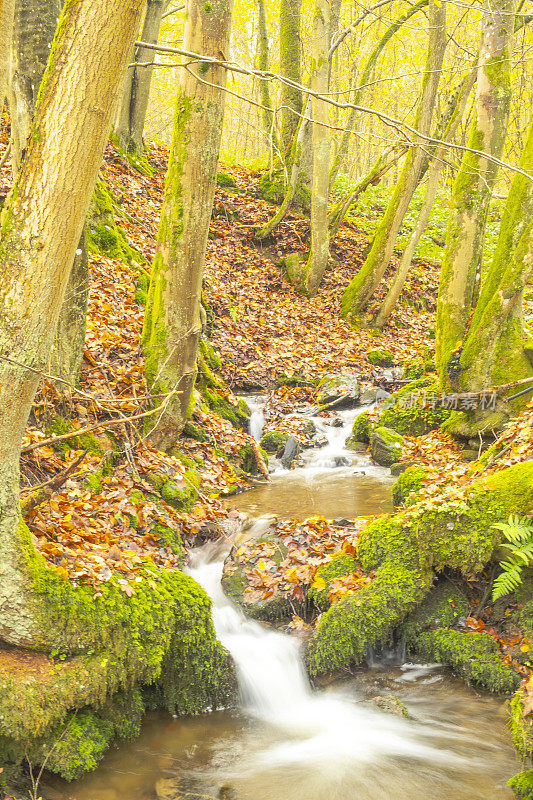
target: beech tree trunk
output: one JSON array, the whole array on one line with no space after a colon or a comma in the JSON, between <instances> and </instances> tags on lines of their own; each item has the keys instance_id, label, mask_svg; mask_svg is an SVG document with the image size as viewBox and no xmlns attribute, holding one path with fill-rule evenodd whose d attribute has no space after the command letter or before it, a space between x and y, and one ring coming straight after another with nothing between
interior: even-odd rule
<instances>
[{"instance_id":1,"label":"beech tree trunk","mask_svg":"<svg viewBox=\"0 0 533 800\"><path fill-rule=\"evenodd\" d=\"M411 266L415 252L421 237L426 229L437 194L445 151L444 147L438 147L433 154L427 180L427 185L423 203L415 226L411 234L388 292L371 324L377 328L383 328L397 304ZM463 82L457 97L457 102L452 98L455 107L442 135L438 137L447 141L453 138L465 111L467 101L474 84L476 72L472 71Z\"/></svg>"},{"instance_id":2,"label":"beech tree trunk","mask_svg":"<svg viewBox=\"0 0 533 800\"><path fill-rule=\"evenodd\" d=\"M62 6L61 0L45 0L41 3L34 0L16 0L15 9L11 62L11 76L9 90L9 98L12 128L12 156L14 171L19 168L30 132L39 87L49 58L51 44L53 40Z\"/></svg>"},{"instance_id":3,"label":"beech tree trunk","mask_svg":"<svg viewBox=\"0 0 533 800\"><path fill-rule=\"evenodd\" d=\"M129 68L121 93L119 103L117 107L113 129L119 145L123 151L129 154L140 155L144 153L143 133L148 105L153 68L149 66L137 66ZM153 44L157 44L163 14L168 4L168 0L148 0L141 36L141 41ZM135 63L154 63L156 51L148 48L136 47L134 57Z\"/></svg>"},{"instance_id":4,"label":"beech tree trunk","mask_svg":"<svg viewBox=\"0 0 533 800\"><path fill-rule=\"evenodd\" d=\"M169 393L151 431L152 441L162 449L171 448L182 431L195 381L198 343L202 328L200 315L203 268L216 182L216 173L224 114L226 74L225 69L205 63L189 67L178 90L173 135L159 229L157 251L153 265L143 335L148 380L156 393ZM184 49L215 57L228 52L232 9L232 0L214 0L210 3L190 0L184 35Z\"/></svg>"},{"instance_id":5,"label":"beech tree trunk","mask_svg":"<svg viewBox=\"0 0 533 800\"><path fill-rule=\"evenodd\" d=\"M280 71L282 75L302 85L301 67L301 8L302 0L280 0L279 23L280 49ZM284 159L289 153L299 125L299 116L303 108L303 100L301 91L285 84L281 84L281 129L280 138Z\"/></svg>"},{"instance_id":6,"label":"beech tree trunk","mask_svg":"<svg viewBox=\"0 0 533 800\"><path fill-rule=\"evenodd\" d=\"M269 148L270 162L271 166L276 156L281 157L280 145L276 128L276 121L273 111L273 106L270 93L270 81L264 80L259 83L261 103L263 107L262 114L265 136ZM266 15L265 0L257 0L258 16L257 55L259 70L267 72L269 68L269 40L267 28Z\"/></svg>"},{"instance_id":7,"label":"beech tree trunk","mask_svg":"<svg viewBox=\"0 0 533 800\"><path fill-rule=\"evenodd\" d=\"M3 107L6 96L9 81L11 52L11 46L14 16L15 0L1 0L0 3L0 112Z\"/></svg>"},{"instance_id":8,"label":"beech tree trunk","mask_svg":"<svg viewBox=\"0 0 533 800\"><path fill-rule=\"evenodd\" d=\"M382 279L394 250L399 230L426 163L425 149L417 146L416 139L406 157L403 168L382 220L378 227L367 259L359 272L346 289L342 298L342 315L355 323ZM422 82L422 91L414 125L415 129L425 135L429 134L435 99L439 83L443 58L446 45L446 4L435 0L431 0L429 11L429 44L425 70Z\"/></svg>"},{"instance_id":9,"label":"beech tree trunk","mask_svg":"<svg viewBox=\"0 0 533 800\"><path fill-rule=\"evenodd\" d=\"M142 0L79 0L65 5L41 88L32 130L25 157L2 214L0 248L0 453L0 638L11 643L46 648L54 646L63 634L47 621L45 587L34 577L36 568L46 571L35 551L28 530L19 517L19 450L39 379L38 371L46 368L69 275L106 144L118 88L130 57L142 10ZM83 147L80 147L80 130L83 134Z\"/></svg>"},{"instance_id":10,"label":"beech tree trunk","mask_svg":"<svg viewBox=\"0 0 533 800\"><path fill-rule=\"evenodd\" d=\"M492 189L496 180L497 168L494 163L472 152L466 152L452 189L452 206L448 227L444 258L440 278L437 310L436 357L440 380L443 386L449 385L456 369L457 354L462 342L475 298L477 275L481 269L483 246L483 237ZM511 94L511 67L514 0L498 0L484 5L482 23L482 38L477 75L476 112L469 134L469 146L475 150L482 150L499 158L502 153L508 124Z\"/></svg>"},{"instance_id":11,"label":"beech tree trunk","mask_svg":"<svg viewBox=\"0 0 533 800\"><path fill-rule=\"evenodd\" d=\"M316 294L328 262L329 254L328 204L329 190L329 171L330 149L329 131L327 127L328 119L328 108L326 102L312 96L311 101L313 120L312 142L313 146L313 179L311 201L311 248L308 261L304 269L301 290L309 297ZM311 85L312 90L320 94L327 94L329 79L329 63L328 54L330 41L331 15L328 0L319 0L316 8L313 29L313 57L314 69Z\"/></svg>"}]
</instances>

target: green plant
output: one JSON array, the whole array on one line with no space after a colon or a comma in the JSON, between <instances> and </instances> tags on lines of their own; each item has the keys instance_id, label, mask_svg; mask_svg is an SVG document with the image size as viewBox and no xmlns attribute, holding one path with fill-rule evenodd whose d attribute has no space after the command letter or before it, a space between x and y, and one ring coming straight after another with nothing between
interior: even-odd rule
<instances>
[{"instance_id":1,"label":"green plant","mask_svg":"<svg viewBox=\"0 0 533 800\"><path fill-rule=\"evenodd\" d=\"M511 551L508 559L500 562L502 573L495 579L492 596L494 601L515 590L522 583L522 571L533 559L533 521L527 517L520 518L515 515L511 515L507 523L498 523L491 527L501 530L507 542L504 546Z\"/></svg>"}]
</instances>

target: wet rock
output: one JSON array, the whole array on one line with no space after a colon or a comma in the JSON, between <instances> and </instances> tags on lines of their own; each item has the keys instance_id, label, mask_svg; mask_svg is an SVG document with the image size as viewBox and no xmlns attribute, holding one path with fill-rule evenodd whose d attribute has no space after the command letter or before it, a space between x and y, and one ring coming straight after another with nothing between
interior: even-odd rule
<instances>
[{"instance_id":1,"label":"wet rock","mask_svg":"<svg viewBox=\"0 0 533 800\"><path fill-rule=\"evenodd\" d=\"M281 457L281 462L284 468L290 469L291 465L293 461L298 455L300 450L300 446L298 441L294 436L289 436L286 443L283 453Z\"/></svg>"},{"instance_id":2,"label":"wet rock","mask_svg":"<svg viewBox=\"0 0 533 800\"><path fill-rule=\"evenodd\" d=\"M391 465L390 470L392 476L399 476L414 463L410 461L406 460L404 461L400 461L395 463Z\"/></svg>"},{"instance_id":3,"label":"wet rock","mask_svg":"<svg viewBox=\"0 0 533 800\"><path fill-rule=\"evenodd\" d=\"M282 455L290 435L285 432L277 430L272 430L263 435L260 441L260 445L267 453L277 455Z\"/></svg>"},{"instance_id":4,"label":"wet rock","mask_svg":"<svg viewBox=\"0 0 533 800\"><path fill-rule=\"evenodd\" d=\"M326 375L319 383L317 398L319 405L334 405L338 409L354 408L358 404L360 393L360 389L358 377L352 372L345 371L338 373Z\"/></svg>"},{"instance_id":5,"label":"wet rock","mask_svg":"<svg viewBox=\"0 0 533 800\"><path fill-rule=\"evenodd\" d=\"M155 789L158 800L235 800L237 796L232 788L226 786L219 788L196 779L177 777L159 779L156 783Z\"/></svg>"},{"instance_id":6,"label":"wet rock","mask_svg":"<svg viewBox=\"0 0 533 800\"><path fill-rule=\"evenodd\" d=\"M409 719L411 719L411 716L403 703L395 696L391 694L381 695L372 698L373 703L382 711L386 713L391 714Z\"/></svg>"},{"instance_id":7,"label":"wet rock","mask_svg":"<svg viewBox=\"0 0 533 800\"><path fill-rule=\"evenodd\" d=\"M373 404L376 400L379 392L384 390L380 390L375 387L368 387L361 390L359 401L359 405L368 405Z\"/></svg>"},{"instance_id":8,"label":"wet rock","mask_svg":"<svg viewBox=\"0 0 533 800\"><path fill-rule=\"evenodd\" d=\"M404 441L402 436L393 430L384 427L380 427L371 432L371 454L374 461L378 464L384 466L390 466L401 459L402 451L402 446Z\"/></svg>"}]
</instances>

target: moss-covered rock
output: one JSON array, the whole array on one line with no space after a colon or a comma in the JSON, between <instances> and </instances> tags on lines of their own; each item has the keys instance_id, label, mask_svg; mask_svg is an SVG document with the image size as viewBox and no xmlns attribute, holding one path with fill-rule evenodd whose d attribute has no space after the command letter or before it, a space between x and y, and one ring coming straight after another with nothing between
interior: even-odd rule
<instances>
[{"instance_id":1,"label":"moss-covered rock","mask_svg":"<svg viewBox=\"0 0 533 800\"><path fill-rule=\"evenodd\" d=\"M222 418L227 420L237 429L246 430L251 414L250 410L243 398L234 397L224 382L215 374L215 370L220 369L221 361L211 344L203 338L200 343L200 348L198 358L198 370L196 385L208 408Z\"/></svg>"},{"instance_id":2,"label":"moss-covered rock","mask_svg":"<svg viewBox=\"0 0 533 800\"><path fill-rule=\"evenodd\" d=\"M434 571L438 573L448 567L466 574L479 572L489 560L501 536L492 524L507 519L510 513L524 514L533 508L533 462L525 462L508 468L483 479L472 482L468 497L462 502L436 499L426 506L422 503L390 517L383 517L373 521L362 531L358 546L358 556L365 573L376 572L371 583L336 603L321 617L316 633L309 643L309 666L312 673L328 672L362 661L367 648L383 641L428 594L434 581Z\"/></svg>"},{"instance_id":3,"label":"moss-covered rock","mask_svg":"<svg viewBox=\"0 0 533 800\"><path fill-rule=\"evenodd\" d=\"M385 713L409 719L412 717L411 716L405 705L395 695L389 694L374 697L372 700L376 707Z\"/></svg>"},{"instance_id":4,"label":"moss-covered rock","mask_svg":"<svg viewBox=\"0 0 533 800\"><path fill-rule=\"evenodd\" d=\"M427 473L423 467L416 465L412 465L406 469L400 475L392 486L392 496L394 505L399 506L403 504L411 504L417 501L417 495L421 488Z\"/></svg>"},{"instance_id":5,"label":"moss-covered rock","mask_svg":"<svg viewBox=\"0 0 533 800\"><path fill-rule=\"evenodd\" d=\"M406 644L410 652L417 653L417 646L418 636L423 632L440 628L447 628L455 624L460 617L466 615L469 605L466 595L458 589L456 585L446 580L441 580L424 599L405 619L397 630L397 634Z\"/></svg>"},{"instance_id":6,"label":"moss-covered rock","mask_svg":"<svg viewBox=\"0 0 533 800\"><path fill-rule=\"evenodd\" d=\"M266 453L282 455L288 440L289 436L286 432L275 430L265 433L261 439L260 446Z\"/></svg>"},{"instance_id":7,"label":"moss-covered rock","mask_svg":"<svg viewBox=\"0 0 533 800\"><path fill-rule=\"evenodd\" d=\"M217 186L222 188L233 189L237 189L237 183L234 177L228 173L220 171L221 172L217 172Z\"/></svg>"},{"instance_id":8,"label":"moss-covered rock","mask_svg":"<svg viewBox=\"0 0 533 800\"><path fill-rule=\"evenodd\" d=\"M247 442L239 451L239 455L242 462L242 467L243 471L250 475L257 475L261 474L261 470L257 460L256 454L251 442ZM264 461L265 465L268 465L268 456L265 450L259 447L259 451Z\"/></svg>"},{"instance_id":9,"label":"moss-covered rock","mask_svg":"<svg viewBox=\"0 0 533 800\"><path fill-rule=\"evenodd\" d=\"M385 367L385 368L394 366L394 359L392 353L385 348L373 348L367 351L367 358L370 363L376 366Z\"/></svg>"},{"instance_id":10,"label":"moss-covered rock","mask_svg":"<svg viewBox=\"0 0 533 800\"><path fill-rule=\"evenodd\" d=\"M432 407L436 399L442 396L439 388L432 378L423 378L407 384L392 396L392 405L384 410L380 416L379 424L393 429L403 435L419 436L440 427L445 420L450 416L450 412L441 406Z\"/></svg>"},{"instance_id":11,"label":"moss-covered rock","mask_svg":"<svg viewBox=\"0 0 533 800\"><path fill-rule=\"evenodd\" d=\"M278 205L282 203L284 198L286 189L284 172L280 170L272 173L268 171L263 174L259 182L259 191L262 198L268 202ZM310 210L310 204L311 196L307 187L300 185L297 190L293 199L293 207L301 210L307 215Z\"/></svg>"},{"instance_id":12,"label":"moss-covered rock","mask_svg":"<svg viewBox=\"0 0 533 800\"><path fill-rule=\"evenodd\" d=\"M352 425L351 435L347 443L349 446L353 444L360 443L369 444L372 430L372 425L369 413L370 412L366 411L356 417Z\"/></svg>"},{"instance_id":13,"label":"moss-covered rock","mask_svg":"<svg viewBox=\"0 0 533 800\"><path fill-rule=\"evenodd\" d=\"M461 631L442 628L420 633L417 640L417 651L425 659L449 665L463 678L496 693L509 693L516 689L520 683L520 676L510 667L504 664L498 652L498 645L492 637L485 633L465 633Z\"/></svg>"},{"instance_id":14,"label":"moss-covered rock","mask_svg":"<svg viewBox=\"0 0 533 800\"><path fill-rule=\"evenodd\" d=\"M335 404L336 409L347 408L352 408L356 406L360 395L360 387L358 377L355 373L345 371L326 375L318 383L317 401L321 406Z\"/></svg>"},{"instance_id":15,"label":"moss-covered rock","mask_svg":"<svg viewBox=\"0 0 533 800\"><path fill-rule=\"evenodd\" d=\"M357 562L351 555L344 553L339 553L326 563L319 566L315 575L315 580L323 581L326 586L322 589L318 589L311 586L308 592L308 596L319 610L323 611L330 607L331 603L328 599L328 594L332 581L337 578L346 576L355 572L357 568Z\"/></svg>"},{"instance_id":16,"label":"moss-covered rock","mask_svg":"<svg viewBox=\"0 0 533 800\"><path fill-rule=\"evenodd\" d=\"M524 717L524 696L523 692L519 690L514 694L509 703L510 719L510 726L514 745L518 754L523 760L533 757L533 720L531 715Z\"/></svg>"},{"instance_id":17,"label":"moss-covered rock","mask_svg":"<svg viewBox=\"0 0 533 800\"><path fill-rule=\"evenodd\" d=\"M533 768L519 773L509 780L507 785L511 787L517 800L533 800Z\"/></svg>"},{"instance_id":18,"label":"moss-covered rock","mask_svg":"<svg viewBox=\"0 0 533 800\"><path fill-rule=\"evenodd\" d=\"M401 459L404 440L402 436L394 431L383 426L380 426L372 431L370 441L372 457L377 464L384 466L390 466Z\"/></svg>"}]
</instances>

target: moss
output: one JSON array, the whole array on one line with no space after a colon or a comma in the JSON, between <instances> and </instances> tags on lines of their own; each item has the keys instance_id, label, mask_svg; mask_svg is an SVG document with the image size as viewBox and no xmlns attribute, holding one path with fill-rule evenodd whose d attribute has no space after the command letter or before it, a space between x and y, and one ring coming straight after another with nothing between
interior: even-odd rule
<instances>
[{"instance_id":1,"label":"moss","mask_svg":"<svg viewBox=\"0 0 533 800\"><path fill-rule=\"evenodd\" d=\"M251 412L243 398L235 398L230 394L226 385L215 373L221 366L220 358L209 343L204 338L200 344L200 350L198 358L198 366L197 387L208 408L219 416L229 421L236 429L246 429Z\"/></svg>"},{"instance_id":2,"label":"moss","mask_svg":"<svg viewBox=\"0 0 533 800\"><path fill-rule=\"evenodd\" d=\"M270 454L281 454L287 443L289 436L287 433L275 430L276 431L270 431L263 435L260 442L260 445L263 450Z\"/></svg>"},{"instance_id":3,"label":"moss","mask_svg":"<svg viewBox=\"0 0 533 800\"><path fill-rule=\"evenodd\" d=\"M358 555L365 573L376 572L370 584L335 604L321 618L315 635L309 644L309 665L313 674L346 667L353 661L361 662L367 648L385 639L424 598L432 587L434 572L441 572L447 567L460 571L465 575L479 572L489 560L499 539L499 533L492 527L493 523L507 519L510 513L524 513L533 507L533 462L525 462L508 468L471 484L469 496L465 502L451 501L444 497L436 498L390 517L383 517L373 521L362 531L358 546Z\"/></svg>"},{"instance_id":4,"label":"moss","mask_svg":"<svg viewBox=\"0 0 533 800\"><path fill-rule=\"evenodd\" d=\"M230 174L223 172L217 172L217 187L233 189L237 188L237 183L235 179Z\"/></svg>"},{"instance_id":5,"label":"moss","mask_svg":"<svg viewBox=\"0 0 533 800\"><path fill-rule=\"evenodd\" d=\"M392 367L394 364L394 359L392 353L388 350L384 348L374 348L367 351L367 359L371 364L382 367Z\"/></svg>"},{"instance_id":6,"label":"moss","mask_svg":"<svg viewBox=\"0 0 533 800\"><path fill-rule=\"evenodd\" d=\"M423 482L426 476L426 470L420 466L413 465L407 468L398 478L392 486L392 496L394 505L399 506L407 502L411 504L416 501L416 496L420 490Z\"/></svg>"},{"instance_id":7,"label":"moss","mask_svg":"<svg viewBox=\"0 0 533 800\"><path fill-rule=\"evenodd\" d=\"M372 431L372 425L368 411L364 411L362 414L358 414L356 418L354 419L352 427L352 434L350 438L350 442L363 442L366 444L370 444L370 438Z\"/></svg>"},{"instance_id":8,"label":"moss","mask_svg":"<svg viewBox=\"0 0 533 800\"><path fill-rule=\"evenodd\" d=\"M425 659L449 665L462 677L468 681L482 686L495 693L508 693L516 689L520 682L520 676L510 667L504 664L498 652L498 645L492 637L483 632L470 634L459 631L440 628L436 630L420 633L417 640L417 651Z\"/></svg>"},{"instance_id":9,"label":"moss","mask_svg":"<svg viewBox=\"0 0 533 800\"><path fill-rule=\"evenodd\" d=\"M515 748L521 758L525 759L533 755L533 719L529 716L524 718L524 695L521 691L517 691L510 700L509 705L510 718L509 723Z\"/></svg>"},{"instance_id":10,"label":"moss","mask_svg":"<svg viewBox=\"0 0 533 800\"><path fill-rule=\"evenodd\" d=\"M379 464L385 466L390 466L400 460L402 455L403 437L395 431L385 427L381 426L371 431L370 440L372 458Z\"/></svg>"},{"instance_id":11,"label":"moss","mask_svg":"<svg viewBox=\"0 0 533 800\"><path fill-rule=\"evenodd\" d=\"M284 200L286 189L283 171L271 173L267 171L261 177L259 184L259 193L264 200L273 204L281 205ZM311 195L309 189L305 186L300 184L297 188L292 203L293 207L302 211L309 214Z\"/></svg>"},{"instance_id":12,"label":"moss","mask_svg":"<svg viewBox=\"0 0 533 800\"><path fill-rule=\"evenodd\" d=\"M208 440L208 436L201 428L197 426L189 420L187 420L184 426L183 431L183 435L192 439L199 442L204 442Z\"/></svg>"},{"instance_id":13,"label":"moss","mask_svg":"<svg viewBox=\"0 0 533 800\"><path fill-rule=\"evenodd\" d=\"M255 475L260 474L261 471L259 467L254 449L251 443L247 442L239 451L239 455L242 462L242 467L243 471L250 475ZM266 465L268 465L268 456L265 450L259 447L260 452Z\"/></svg>"},{"instance_id":14,"label":"moss","mask_svg":"<svg viewBox=\"0 0 533 800\"><path fill-rule=\"evenodd\" d=\"M410 650L417 651L417 642L419 634L424 631L437 628L447 628L455 624L459 617L467 614L469 605L466 595L453 584L447 581L442 581L434 587L417 608L408 615L398 630L398 634L406 643Z\"/></svg>"},{"instance_id":15,"label":"moss","mask_svg":"<svg viewBox=\"0 0 533 800\"><path fill-rule=\"evenodd\" d=\"M222 579L222 587L226 595L242 608L245 613L252 618L268 621L277 621L290 618L293 613L293 607L284 593L279 589L269 598L259 601L250 601L247 596L246 590L249 584L246 574L247 563L245 555L241 556L238 548L234 548L225 564ZM258 544L268 543L275 545L274 554L270 557L278 566L287 555L287 548L281 539L275 535L265 534L254 541Z\"/></svg>"},{"instance_id":16,"label":"moss","mask_svg":"<svg viewBox=\"0 0 533 800\"><path fill-rule=\"evenodd\" d=\"M88 216L87 233L87 242L90 252L131 262L138 262L143 261L142 256L132 247L128 243L125 233L116 222L114 215L116 204L110 189L104 181L99 181L96 185Z\"/></svg>"},{"instance_id":17,"label":"moss","mask_svg":"<svg viewBox=\"0 0 533 800\"><path fill-rule=\"evenodd\" d=\"M102 484L102 472L98 471L89 475L88 475L84 482L85 484L95 496L101 493L103 487Z\"/></svg>"},{"instance_id":18,"label":"moss","mask_svg":"<svg viewBox=\"0 0 533 800\"><path fill-rule=\"evenodd\" d=\"M308 596L314 603L317 608L323 611L330 607L330 602L327 595L332 581L337 578L346 576L355 572L357 568L357 561L350 555L342 553L335 556L328 562L319 566L314 579L320 579L324 581L326 585L325 589L318 590L311 587L308 592Z\"/></svg>"},{"instance_id":19,"label":"moss","mask_svg":"<svg viewBox=\"0 0 533 800\"><path fill-rule=\"evenodd\" d=\"M140 289L138 289L135 294L135 302L142 307L145 307L147 302L147 292Z\"/></svg>"},{"instance_id":20,"label":"moss","mask_svg":"<svg viewBox=\"0 0 533 800\"><path fill-rule=\"evenodd\" d=\"M384 410L380 416L379 424L391 428L404 435L418 436L440 427L445 420L450 416L450 412L442 407L432 408L435 399L441 396L440 389L431 377L426 377L408 384L393 395L393 406Z\"/></svg>"},{"instance_id":21,"label":"moss","mask_svg":"<svg viewBox=\"0 0 533 800\"><path fill-rule=\"evenodd\" d=\"M517 800L533 800L533 769L532 769L519 773L508 781L507 785L511 787Z\"/></svg>"},{"instance_id":22,"label":"moss","mask_svg":"<svg viewBox=\"0 0 533 800\"><path fill-rule=\"evenodd\" d=\"M180 511L190 511L196 502L198 494L197 489L199 485L199 478L198 473L194 470L187 470L184 474L184 481L179 483L169 479L165 481L160 490L162 498L170 505L174 508Z\"/></svg>"},{"instance_id":23,"label":"moss","mask_svg":"<svg viewBox=\"0 0 533 800\"><path fill-rule=\"evenodd\" d=\"M77 436L73 436L61 441L55 443L51 446L58 452L69 453L71 449L82 450L86 450L91 453L102 455L104 451L102 444L98 438L92 433L87 433ZM72 421L66 419L58 414L47 427L45 432L48 437L58 437L75 431Z\"/></svg>"},{"instance_id":24,"label":"moss","mask_svg":"<svg viewBox=\"0 0 533 800\"><path fill-rule=\"evenodd\" d=\"M292 387L313 385L312 379L309 379L302 375L292 373L290 374L282 371L277 374L275 380L276 387L288 386Z\"/></svg>"}]
</instances>

